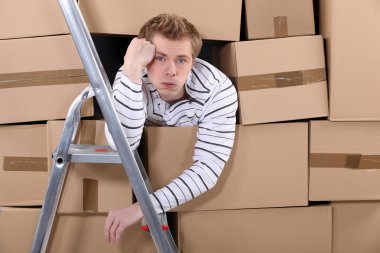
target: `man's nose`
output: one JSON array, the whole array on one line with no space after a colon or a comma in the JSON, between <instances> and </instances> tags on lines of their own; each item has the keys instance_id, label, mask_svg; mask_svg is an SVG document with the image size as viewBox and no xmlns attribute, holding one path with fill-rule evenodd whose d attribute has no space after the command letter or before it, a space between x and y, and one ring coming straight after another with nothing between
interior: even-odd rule
<instances>
[{"instance_id":1,"label":"man's nose","mask_svg":"<svg viewBox=\"0 0 380 253\"><path fill-rule=\"evenodd\" d=\"M167 75L171 76L175 76L176 74L176 69L175 62L173 61L168 61L167 68Z\"/></svg>"}]
</instances>

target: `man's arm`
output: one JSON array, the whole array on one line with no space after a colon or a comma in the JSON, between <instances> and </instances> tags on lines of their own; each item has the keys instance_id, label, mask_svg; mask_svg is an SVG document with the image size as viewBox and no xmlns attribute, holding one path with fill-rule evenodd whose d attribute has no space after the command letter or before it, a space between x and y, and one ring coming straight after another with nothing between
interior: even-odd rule
<instances>
[{"instance_id":1,"label":"man's arm","mask_svg":"<svg viewBox=\"0 0 380 253\"><path fill-rule=\"evenodd\" d=\"M142 90L142 72L147 65L152 61L155 51L154 45L144 39L134 38L131 42L124 57L124 64L117 73L113 87L112 99L117 113L131 149L133 150L137 148L139 144L143 130L145 119L146 121L146 106L144 100L144 94ZM127 227L139 221L143 215L138 202L125 208L110 211L105 222L104 235L107 242L112 243L116 243L119 241L122 231ZM114 142L108 130L108 126L106 124L105 132L108 142L112 148L116 150Z\"/></svg>"},{"instance_id":2,"label":"man's arm","mask_svg":"<svg viewBox=\"0 0 380 253\"><path fill-rule=\"evenodd\" d=\"M127 137L128 142L132 150L136 149L138 147L141 137L146 116L146 110L142 88L142 72L147 65L152 61L155 51L154 45L144 39L134 38L131 42L124 57L124 64L117 73L113 86L112 100L124 131ZM105 131L107 139L111 147L116 150L115 144L108 130L108 126L106 124Z\"/></svg>"},{"instance_id":3,"label":"man's arm","mask_svg":"<svg viewBox=\"0 0 380 253\"><path fill-rule=\"evenodd\" d=\"M195 145L195 151L193 159L194 162L192 166L184 171L181 175L173 180L166 186L158 190L151 194L151 198L157 213L165 212L178 206L198 196L214 187L230 155L234 141L236 122L236 112L238 104L236 90L231 82L228 78L225 83L221 86L204 113L204 116L199 125L198 130L198 139Z\"/></svg>"}]
</instances>

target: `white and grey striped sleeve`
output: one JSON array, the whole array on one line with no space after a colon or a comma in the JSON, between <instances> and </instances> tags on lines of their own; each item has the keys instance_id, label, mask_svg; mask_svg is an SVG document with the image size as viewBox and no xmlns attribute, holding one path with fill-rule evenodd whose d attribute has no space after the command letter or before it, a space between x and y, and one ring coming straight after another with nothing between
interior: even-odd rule
<instances>
[{"instance_id":1,"label":"white and grey striped sleeve","mask_svg":"<svg viewBox=\"0 0 380 253\"><path fill-rule=\"evenodd\" d=\"M129 144L132 150L135 150L139 145L143 130L144 124L146 117L146 108L144 100L145 100L144 92L142 90L142 85L137 83L132 82L127 76L123 74L122 69L119 69L116 75L115 80L113 85L112 100L117 114L127 138ZM112 148L116 150L114 142L106 124L105 129L105 133L109 144Z\"/></svg>"},{"instance_id":2,"label":"white and grey striped sleeve","mask_svg":"<svg viewBox=\"0 0 380 253\"><path fill-rule=\"evenodd\" d=\"M228 161L234 142L236 122L236 112L238 104L236 89L228 78L224 84L219 87L217 93L213 96L211 101L203 113L203 118L198 126L197 141L195 145L195 150L193 158L193 165L187 169L178 177L173 180L167 185L151 194L151 198L157 213L165 212L194 198L214 187L218 180L227 161Z\"/></svg>"}]
</instances>

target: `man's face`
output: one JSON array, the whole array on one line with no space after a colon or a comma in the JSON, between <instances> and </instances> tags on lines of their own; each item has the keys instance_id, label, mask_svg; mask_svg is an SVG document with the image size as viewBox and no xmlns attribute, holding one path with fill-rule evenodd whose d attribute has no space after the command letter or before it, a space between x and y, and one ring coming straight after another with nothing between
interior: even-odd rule
<instances>
[{"instance_id":1,"label":"man's face","mask_svg":"<svg viewBox=\"0 0 380 253\"><path fill-rule=\"evenodd\" d=\"M158 91L159 94L162 99L168 102L175 102L183 98L185 94L184 85L191 70L193 62L191 43L190 38L185 38L181 40L169 40L157 33L153 38L152 42L155 46L155 55L153 61L147 66L148 76L153 85Z\"/></svg>"}]
</instances>

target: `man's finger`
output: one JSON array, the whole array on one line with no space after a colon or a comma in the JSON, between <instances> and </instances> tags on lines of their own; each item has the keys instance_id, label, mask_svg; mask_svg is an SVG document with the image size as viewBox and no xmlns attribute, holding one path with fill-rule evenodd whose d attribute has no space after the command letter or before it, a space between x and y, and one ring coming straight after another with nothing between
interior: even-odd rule
<instances>
[{"instance_id":1,"label":"man's finger","mask_svg":"<svg viewBox=\"0 0 380 253\"><path fill-rule=\"evenodd\" d=\"M114 221L114 217L113 216L109 214L106 220L104 228L104 235L107 242L110 243L110 229Z\"/></svg>"},{"instance_id":2,"label":"man's finger","mask_svg":"<svg viewBox=\"0 0 380 253\"><path fill-rule=\"evenodd\" d=\"M109 232L110 236L110 241L111 243L115 243L117 242L116 239L116 232L120 225L120 222L116 220L115 220L112 225Z\"/></svg>"},{"instance_id":3,"label":"man's finger","mask_svg":"<svg viewBox=\"0 0 380 253\"><path fill-rule=\"evenodd\" d=\"M115 233L116 244L117 243L118 243L120 239L122 233L125 228L125 226L120 223Z\"/></svg>"}]
</instances>

